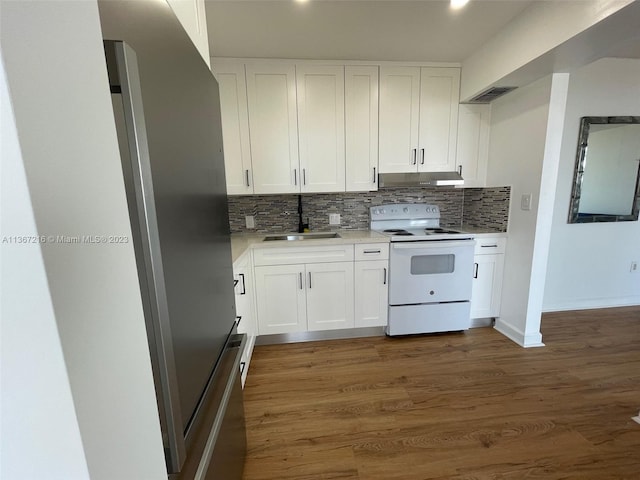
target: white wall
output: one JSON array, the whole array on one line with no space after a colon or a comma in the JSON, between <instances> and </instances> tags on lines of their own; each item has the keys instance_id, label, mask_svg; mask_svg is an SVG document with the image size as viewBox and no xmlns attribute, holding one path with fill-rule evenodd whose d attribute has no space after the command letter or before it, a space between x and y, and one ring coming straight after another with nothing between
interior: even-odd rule
<instances>
[{"instance_id":1,"label":"white wall","mask_svg":"<svg viewBox=\"0 0 640 480\"><path fill-rule=\"evenodd\" d=\"M482 46L472 55L463 61L461 80L461 99L468 99L547 53L555 48L630 4L634 0L563 0L534 2L496 35ZM526 75L529 82L558 70L554 68L560 59L552 56ZM569 55L582 60L583 55L589 55L598 44L584 44L572 45ZM612 34L612 41L616 35Z\"/></svg>"},{"instance_id":2,"label":"white wall","mask_svg":"<svg viewBox=\"0 0 640 480\"><path fill-rule=\"evenodd\" d=\"M18 138L6 83L4 66L0 65L1 159L0 237L2 253L0 260L0 280L2 287L0 323L1 339L1 384L0 477L10 479L28 478L67 479L85 479L89 478L67 374L51 301L39 243L21 243L37 236Z\"/></svg>"},{"instance_id":3,"label":"white wall","mask_svg":"<svg viewBox=\"0 0 640 480\"><path fill-rule=\"evenodd\" d=\"M553 197L559 159L561 132L567 84L567 74L556 74L533 83L495 101L492 105L491 133L487 182L492 185L511 185L511 200L508 231L509 237L505 258L504 282L500 317L496 321L496 329L523 346L542 346L542 339L539 328L550 227L550 213L553 207ZM531 210L521 210L521 197L526 194L532 194Z\"/></svg>"},{"instance_id":4,"label":"white wall","mask_svg":"<svg viewBox=\"0 0 640 480\"><path fill-rule=\"evenodd\" d=\"M12 248L25 259L15 280L35 279L22 294L30 309L16 312L12 297L8 312L12 327L2 339L25 352L8 349L8 382L19 376L29 380L15 393L3 391L13 415L32 436L43 432L42 441L27 446L25 436L11 448L11 479L53 478L56 464L69 472L61 478L86 478L111 480L117 478L166 479L162 442L132 244L67 244L48 241L40 245L42 257L39 261L37 247ZM97 3L89 0L81 2L3 2L1 19L2 52L36 230L39 235L131 235L102 45ZM20 202L14 207L25 213L24 225L12 224L15 233L33 234L33 224L28 222L29 211L24 182L8 193ZM3 265L3 279L14 288L25 285L6 278L18 269L13 258ZM10 421L8 438L3 429L3 442L12 442L18 425ZM60 460L51 464L45 474L30 475L30 464L36 472L44 471L46 463L60 454L64 450ZM41 395L18 405L21 397L45 390ZM10 160L19 164L15 144ZM67 379L61 365L60 345L64 359ZM74 419L68 395L73 399ZM43 264L48 285L44 285ZM79 430L83 453L78 442Z\"/></svg>"},{"instance_id":5,"label":"white wall","mask_svg":"<svg viewBox=\"0 0 640 480\"><path fill-rule=\"evenodd\" d=\"M640 60L611 59L607 57L591 64L571 74L558 181L543 309L547 311L578 309L640 304L640 273L630 274L630 261L640 261L640 222L599 223L595 224L567 224L570 196L573 177L580 117L587 116L640 115Z\"/></svg>"}]
</instances>

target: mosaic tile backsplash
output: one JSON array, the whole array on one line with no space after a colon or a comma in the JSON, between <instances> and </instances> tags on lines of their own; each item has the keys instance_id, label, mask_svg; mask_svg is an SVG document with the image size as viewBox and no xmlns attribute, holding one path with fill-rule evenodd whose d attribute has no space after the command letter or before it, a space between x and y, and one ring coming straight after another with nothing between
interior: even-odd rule
<instances>
[{"instance_id":1,"label":"mosaic tile backsplash","mask_svg":"<svg viewBox=\"0 0 640 480\"><path fill-rule=\"evenodd\" d=\"M318 194L302 194L303 217L305 224L308 220L311 231L352 230L369 228L369 207L387 203L408 203L415 202L432 203L438 205L441 211L441 226L451 228L460 228L465 225L504 232L507 228L510 193L510 187L460 189L452 187L423 188L413 187L380 189L376 192ZM298 227L298 196L294 194L286 195L268 195L230 196L228 200L231 233L272 233L295 232ZM330 212L341 214L341 225L337 226L329 225L328 220ZM248 214L254 216L255 229L246 229L245 218Z\"/></svg>"}]
</instances>

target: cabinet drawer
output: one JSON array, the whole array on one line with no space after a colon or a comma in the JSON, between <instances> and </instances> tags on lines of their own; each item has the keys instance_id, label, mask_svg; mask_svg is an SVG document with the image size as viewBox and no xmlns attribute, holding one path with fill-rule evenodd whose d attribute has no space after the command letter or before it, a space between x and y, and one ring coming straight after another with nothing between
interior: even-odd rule
<instances>
[{"instance_id":1,"label":"cabinet drawer","mask_svg":"<svg viewBox=\"0 0 640 480\"><path fill-rule=\"evenodd\" d=\"M491 254L505 254L506 240L508 240L504 237L476 237L476 242L474 254L476 255Z\"/></svg>"},{"instance_id":2,"label":"cabinet drawer","mask_svg":"<svg viewBox=\"0 0 640 480\"><path fill-rule=\"evenodd\" d=\"M371 244L355 244L355 261L370 260L384 260L389 258L389 243L375 243Z\"/></svg>"},{"instance_id":3,"label":"cabinet drawer","mask_svg":"<svg viewBox=\"0 0 640 480\"><path fill-rule=\"evenodd\" d=\"M354 257L354 249L353 245L342 245L298 247L288 248L266 248L254 250L254 266L275 265L281 265L307 263L348 262L353 261Z\"/></svg>"}]
</instances>

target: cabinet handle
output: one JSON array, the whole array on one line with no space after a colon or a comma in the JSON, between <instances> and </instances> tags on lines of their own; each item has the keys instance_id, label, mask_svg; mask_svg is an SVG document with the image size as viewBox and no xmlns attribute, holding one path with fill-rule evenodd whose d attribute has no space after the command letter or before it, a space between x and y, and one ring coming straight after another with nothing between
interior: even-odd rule
<instances>
[{"instance_id":1,"label":"cabinet handle","mask_svg":"<svg viewBox=\"0 0 640 480\"><path fill-rule=\"evenodd\" d=\"M423 165L424 165L425 161L425 150L423 147L421 150L421 159L420 164Z\"/></svg>"},{"instance_id":2,"label":"cabinet handle","mask_svg":"<svg viewBox=\"0 0 640 480\"><path fill-rule=\"evenodd\" d=\"M303 289L303 285L302 272L299 272L299 277L300 287L301 291Z\"/></svg>"},{"instance_id":3,"label":"cabinet handle","mask_svg":"<svg viewBox=\"0 0 640 480\"><path fill-rule=\"evenodd\" d=\"M247 169L245 170L246 180L246 186L249 187L250 187L250 185L249 170Z\"/></svg>"},{"instance_id":4,"label":"cabinet handle","mask_svg":"<svg viewBox=\"0 0 640 480\"><path fill-rule=\"evenodd\" d=\"M383 285L386 285L387 283L387 268L385 267L383 268L384 274L383 281Z\"/></svg>"},{"instance_id":5,"label":"cabinet handle","mask_svg":"<svg viewBox=\"0 0 640 480\"><path fill-rule=\"evenodd\" d=\"M234 288L238 285L239 281L239 279L234 279L233 284L234 282Z\"/></svg>"},{"instance_id":6,"label":"cabinet handle","mask_svg":"<svg viewBox=\"0 0 640 480\"><path fill-rule=\"evenodd\" d=\"M239 326L242 319L242 316L236 316L236 327L238 327Z\"/></svg>"},{"instance_id":7,"label":"cabinet handle","mask_svg":"<svg viewBox=\"0 0 640 480\"><path fill-rule=\"evenodd\" d=\"M499 246L496 244L491 244L487 245L481 245L481 248L496 248Z\"/></svg>"},{"instance_id":8,"label":"cabinet handle","mask_svg":"<svg viewBox=\"0 0 640 480\"><path fill-rule=\"evenodd\" d=\"M298 186L297 185L297 169L294 169L294 185Z\"/></svg>"},{"instance_id":9,"label":"cabinet handle","mask_svg":"<svg viewBox=\"0 0 640 480\"><path fill-rule=\"evenodd\" d=\"M363 253L366 254L380 254L381 252L381 250L364 250Z\"/></svg>"},{"instance_id":10,"label":"cabinet handle","mask_svg":"<svg viewBox=\"0 0 640 480\"><path fill-rule=\"evenodd\" d=\"M416 165L417 163L417 148L414 148L412 151L412 165Z\"/></svg>"},{"instance_id":11,"label":"cabinet handle","mask_svg":"<svg viewBox=\"0 0 640 480\"><path fill-rule=\"evenodd\" d=\"M306 169L304 168L302 169L303 179L303 185L306 185Z\"/></svg>"},{"instance_id":12,"label":"cabinet handle","mask_svg":"<svg viewBox=\"0 0 640 480\"><path fill-rule=\"evenodd\" d=\"M459 165L458 168L458 172L461 177L462 175L462 165Z\"/></svg>"},{"instance_id":13,"label":"cabinet handle","mask_svg":"<svg viewBox=\"0 0 640 480\"><path fill-rule=\"evenodd\" d=\"M373 184L375 184L377 180L376 171L376 167L373 167Z\"/></svg>"},{"instance_id":14,"label":"cabinet handle","mask_svg":"<svg viewBox=\"0 0 640 480\"><path fill-rule=\"evenodd\" d=\"M309 281L309 289L313 288L312 287L311 276L311 272L308 273Z\"/></svg>"},{"instance_id":15,"label":"cabinet handle","mask_svg":"<svg viewBox=\"0 0 640 480\"><path fill-rule=\"evenodd\" d=\"M473 278L476 279L478 278L478 269L479 265L478 263L474 263L474 273Z\"/></svg>"},{"instance_id":16,"label":"cabinet handle","mask_svg":"<svg viewBox=\"0 0 640 480\"><path fill-rule=\"evenodd\" d=\"M246 362L240 362L240 370L241 376L244 372L245 366L246 366Z\"/></svg>"},{"instance_id":17,"label":"cabinet handle","mask_svg":"<svg viewBox=\"0 0 640 480\"><path fill-rule=\"evenodd\" d=\"M246 274L239 274L239 278L240 276L242 280L242 290L240 294L241 295L245 295L246 293L245 275Z\"/></svg>"}]
</instances>

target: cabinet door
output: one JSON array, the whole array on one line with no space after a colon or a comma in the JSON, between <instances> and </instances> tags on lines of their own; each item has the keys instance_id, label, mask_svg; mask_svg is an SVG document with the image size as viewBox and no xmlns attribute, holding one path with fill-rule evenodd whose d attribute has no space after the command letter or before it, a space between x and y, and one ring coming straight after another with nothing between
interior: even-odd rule
<instances>
[{"instance_id":1,"label":"cabinet door","mask_svg":"<svg viewBox=\"0 0 640 480\"><path fill-rule=\"evenodd\" d=\"M205 6L205 0L166 0L205 62L209 67L210 61L208 35Z\"/></svg>"},{"instance_id":2,"label":"cabinet door","mask_svg":"<svg viewBox=\"0 0 640 480\"><path fill-rule=\"evenodd\" d=\"M474 258L474 277L472 287L471 310L471 318L489 318L499 316L504 258L504 254L497 254L495 255L476 255Z\"/></svg>"},{"instance_id":3,"label":"cabinet door","mask_svg":"<svg viewBox=\"0 0 640 480\"><path fill-rule=\"evenodd\" d=\"M249 138L249 128L244 64L215 63L213 67L219 84L225 167L225 171L228 194L249 194L253 193L252 171Z\"/></svg>"},{"instance_id":4,"label":"cabinet door","mask_svg":"<svg viewBox=\"0 0 640 480\"><path fill-rule=\"evenodd\" d=\"M307 331L305 296L305 284L304 265L280 265L276 266L255 267L256 298L258 322L259 335Z\"/></svg>"},{"instance_id":5,"label":"cabinet door","mask_svg":"<svg viewBox=\"0 0 640 480\"><path fill-rule=\"evenodd\" d=\"M379 260L375 261L365 261L355 262L355 327L362 327L383 326L387 324L388 302L388 261L384 260Z\"/></svg>"},{"instance_id":6,"label":"cabinet door","mask_svg":"<svg viewBox=\"0 0 640 480\"><path fill-rule=\"evenodd\" d=\"M417 172L417 160L420 95L420 69L416 67L380 67L380 104L379 163L380 173L403 172Z\"/></svg>"},{"instance_id":7,"label":"cabinet door","mask_svg":"<svg viewBox=\"0 0 640 480\"><path fill-rule=\"evenodd\" d=\"M329 330L347 328L354 328L354 292L353 263L339 263L307 264L307 318L309 331Z\"/></svg>"},{"instance_id":8,"label":"cabinet door","mask_svg":"<svg viewBox=\"0 0 640 480\"><path fill-rule=\"evenodd\" d=\"M345 71L345 131L346 153L346 191L374 191L378 189L377 179L378 159L378 66L346 66Z\"/></svg>"},{"instance_id":9,"label":"cabinet door","mask_svg":"<svg viewBox=\"0 0 640 480\"><path fill-rule=\"evenodd\" d=\"M460 68L455 68L422 67L420 71L420 105L418 171L451 171L455 170L460 76Z\"/></svg>"},{"instance_id":10,"label":"cabinet door","mask_svg":"<svg viewBox=\"0 0 640 480\"><path fill-rule=\"evenodd\" d=\"M247 341L243 352L240 366L242 386L244 387L258 331L255 309L254 289L253 280L253 270L250 263L240 266L234 265L234 271L236 310L236 314L240 317L237 329L239 333L247 333Z\"/></svg>"},{"instance_id":11,"label":"cabinet door","mask_svg":"<svg viewBox=\"0 0 640 480\"><path fill-rule=\"evenodd\" d=\"M490 105L478 104L459 104L457 154L457 167L464 179L465 186L478 187L486 186L490 124Z\"/></svg>"},{"instance_id":12,"label":"cabinet door","mask_svg":"<svg viewBox=\"0 0 640 480\"><path fill-rule=\"evenodd\" d=\"M345 192L345 139L344 116L344 66L315 66L297 65L296 74L301 181L301 192Z\"/></svg>"},{"instance_id":13,"label":"cabinet door","mask_svg":"<svg viewBox=\"0 0 640 480\"><path fill-rule=\"evenodd\" d=\"M272 193L296 193L300 191L300 175L299 168L295 76L295 66L291 65L255 63L245 65L246 73L251 153L252 157L254 190L255 194Z\"/></svg>"}]
</instances>

